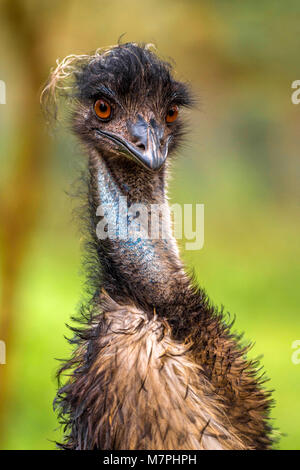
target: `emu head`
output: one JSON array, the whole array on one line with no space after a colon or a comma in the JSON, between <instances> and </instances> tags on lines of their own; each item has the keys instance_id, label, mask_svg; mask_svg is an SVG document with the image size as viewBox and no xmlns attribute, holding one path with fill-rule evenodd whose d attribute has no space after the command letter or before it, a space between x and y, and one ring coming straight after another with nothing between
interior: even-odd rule
<instances>
[{"instance_id":1,"label":"emu head","mask_svg":"<svg viewBox=\"0 0 300 470\"><path fill-rule=\"evenodd\" d=\"M147 46L129 43L115 46L103 52L98 52L91 56L79 56L83 59L76 62L73 55L65 64L65 68L58 64L58 68L53 73L55 83L56 76L60 78L71 70L75 80L75 104L73 114L73 128L75 132L90 147L94 147L107 157L119 155L124 155L147 168L153 170L159 170L166 160L168 153L175 149L183 133L183 124L180 114L181 108L191 104L191 97L187 86L175 80L171 74L171 66L167 63L160 60Z\"/></svg>"}]
</instances>

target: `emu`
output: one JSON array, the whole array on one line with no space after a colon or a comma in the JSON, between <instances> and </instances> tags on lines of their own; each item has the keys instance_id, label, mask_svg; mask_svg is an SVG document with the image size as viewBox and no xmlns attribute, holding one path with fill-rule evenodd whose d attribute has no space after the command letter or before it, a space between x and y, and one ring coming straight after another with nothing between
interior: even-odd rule
<instances>
[{"instance_id":1,"label":"emu","mask_svg":"<svg viewBox=\"0 0 300 470\"><path fill-rule=\"evenodd\" d=\"M247 359L248 346L241 346L240 337L232 333L232 325L221 311L214 307L204 292L187 273L174 238L156 239L120 235L121 228L117 225L117 237L96 237L96 226L104 218L108 226L112 211L125 195L129 206L138 203L150 210L151 203L167 206L167 177L173 154L182 140L184 125L181 111L194 103L188 86L174 78L170 64L163 62L147 44L125 43L84 56L69 56L56 66L43 93L43 100L56 101L57 91L64 90L72 100L72 127L88 154L88 193L87 200L90 235L89 243L91 299L83 309L80 327L74 329L74 355L60 368L60 377L67 372L68 377L58 390L55 404L59 411L59 419L64 425L64 440L58 445L65 449L237 449L270 449L275 441L269 415L272 404L271 393L264 388L264 376L260 375L257 361ZM99 213L98 208L106 206L112 209ZM128 226L134 223L135 217L128 217ZM70 78L72 86L63 86ZM167 210L170 232L171 220Z\"/></svg>"}]
</instances>

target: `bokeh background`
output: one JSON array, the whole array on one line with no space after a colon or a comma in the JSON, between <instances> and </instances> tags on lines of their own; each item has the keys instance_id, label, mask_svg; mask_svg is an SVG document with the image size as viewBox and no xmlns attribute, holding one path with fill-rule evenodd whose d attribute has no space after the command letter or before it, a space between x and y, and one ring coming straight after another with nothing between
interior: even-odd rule
<instances>
[{"instance_id":1,"label":"bokeh background","mask_svg":"<svg viewBox=\"0 0 300 470\"><path fill-rule=\"evenodd\" d=\"M180 158L175 164L170 191L172 202L205 204L205 247L199 252L182 252L185 258L212 299L237 316L235 328L256 343L251 355L264 355L263 361L277 404L272 414L275 424L283 434L279 447L285 449L300 449L300 366L292 363L292 342L300 338L299 303L299 139L300 107L291 103L291 83L300 77L300 5L298 1L254 1L122 0L0 0L0 79L7 83L7 104L0 106L0 157L1 297L0 338L7 343L7 364L0 367L0 449L52 449L60 435L52 408L56 387L55 373L58 366L55 358L68 357L70 350L63 335L69 335L66 324L77 309L82 293L83 279L80 273L80 235L70 213L76 204L68 194L85 160L67 129L63 127L49 135L39 108L39 92L57 58L73 53L79 54L116 43L124 32L123 41L155 42L162 57L174 59L178 78L190 81L200 104L189 116L190 136Z\"/></svg>"}]
</instances>

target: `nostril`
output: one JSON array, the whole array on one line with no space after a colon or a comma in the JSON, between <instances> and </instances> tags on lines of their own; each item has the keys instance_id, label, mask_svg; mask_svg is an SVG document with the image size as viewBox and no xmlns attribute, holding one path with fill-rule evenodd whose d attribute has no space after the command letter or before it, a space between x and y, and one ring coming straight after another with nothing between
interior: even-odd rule
<instances>
[{"instance_id":1,"label":"nostril","mask_svg":"<svg viewBox=\"0 0 300 470\"><path fill-rule=\"evenodd\" d=\"M137 143L136 146L140 149L144 151L145 151L145 145L142 143Z\"/></svg>"}]
</instances>

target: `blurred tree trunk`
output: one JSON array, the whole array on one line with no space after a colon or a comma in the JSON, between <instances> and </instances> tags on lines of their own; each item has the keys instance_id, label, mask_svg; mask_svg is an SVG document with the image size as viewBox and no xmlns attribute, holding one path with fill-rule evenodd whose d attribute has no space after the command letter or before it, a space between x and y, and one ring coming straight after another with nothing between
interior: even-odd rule
<instances>
[{"instance_id":1,"label":"blurred tree trunk","mask_svg":"<svg viewBox=\"0 0 300 470\"><path fill-rule=\"evenodd\" d=\"M6 411L10 394L11 370L9 363L15 335L15 328L22 314L22 310L17 311L17 291L20 274L32 232L38 216L43 185L43 176L48 153L47 137L41 117L39 102L39 90L47 74L46 62L42 53L43 33L43 26L40 21L34 21L24 10L26 2L19 0L4 0L1 5L1 14L5 17L15 52L17 61L22 64L22 70L24 74L22 81L22 99L18 107L20 119L19 123L14 130L15 145L11 146L14 150L15 167L10 181L8 181L1 197L0 204L2 256L0 269L2 282L1 293L0 339L5 341L7 354L7 364L0 366L0 441L5 434Z\"/></svg>"}]
</instances>

